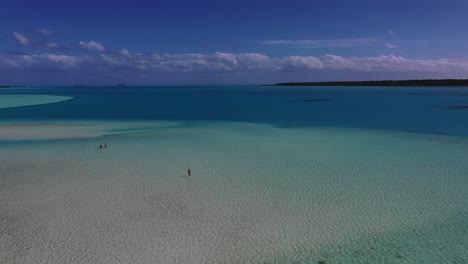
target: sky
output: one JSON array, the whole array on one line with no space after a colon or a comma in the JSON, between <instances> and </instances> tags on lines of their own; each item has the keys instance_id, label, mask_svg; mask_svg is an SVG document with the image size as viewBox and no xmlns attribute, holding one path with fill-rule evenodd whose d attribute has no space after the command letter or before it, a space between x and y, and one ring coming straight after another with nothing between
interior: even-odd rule
<instances>
[{"instance_id":1,"label":"sky","mask_svg":"<svg viewBox=\"0 0 468 264\"><path fill-rule=\"evenodd\" d=\"M278 82L368 80L431 78L468 78L468 15L468 0L391 0L214 0L168 1L116 0L112 1L18 0L2 0L0 11L0 85L113 85L121 83L133 85L269 84Z\"/></svg>"}]
</instances>

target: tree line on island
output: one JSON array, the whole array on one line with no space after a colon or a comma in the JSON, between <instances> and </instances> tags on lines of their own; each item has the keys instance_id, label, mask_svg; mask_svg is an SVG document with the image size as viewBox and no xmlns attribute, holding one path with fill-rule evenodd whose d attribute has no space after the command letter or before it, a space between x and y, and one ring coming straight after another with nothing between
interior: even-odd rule
<instances>
[{"instance_id":1,"label":"tree line on island","mask_svg":"<svg viewBox=\"0 0 468 264\"><path fill-rule=\"evenodd\" d=\"M279 83L266 86L460 86L468 86L468 79L423 79L421 80L392 80L370 81L342 81L320 82L289 82Z\"/></svg>"},{"instance_id":2,"label":"tree line on island","mask_svg":"<svg viewBox=\"0 0 468 264\"><path fill-rule=\"evenodd\" d=\"M468 79L423 79L419 80L390 80L368 81L336 81L314 82L285 82L273 84L263 85L264 86L396 86L394 87L403 86L408 86L406 87L415 86L413 87L422 86L439 86L437 87L449 86L468 87ZM0 85L0 88L20 87L22 86L18 86ZM123 87L127 84L121 84L114 85L118 87ZM74 85L78 87L85 85Z\"/></svg>"}]
</instances>

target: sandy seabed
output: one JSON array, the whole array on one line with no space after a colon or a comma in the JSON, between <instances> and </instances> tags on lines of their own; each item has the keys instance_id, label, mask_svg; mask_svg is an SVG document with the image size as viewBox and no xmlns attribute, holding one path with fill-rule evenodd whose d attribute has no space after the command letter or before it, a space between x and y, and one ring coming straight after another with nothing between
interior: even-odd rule
<instances>
[{"instance_id":1,"label":"sandy seabed","mask_svg":"<svg viewBox=\"0 0 468 264\"><path fill-rule=\"evenodd\" d=\"M202 123L187 125L175 122L82 122L24 123L1 123L0 139L0 263L468 263L468 139L461 137L443 136L377 131L323 128L305 129L286 129L257 124L233 123ZM108 144L108 149L99 149L99 144ZM186 177L188 167L192 170L192 176Z\"/></svg>"},{"instance_id":2,"label":"sandy seabed","mask_svg":"<svg viewBox=\"0 0 468 264\"><path fill-rule=\"evenodd\" d=\"M0 109L9 108L29 106L45 104L56 103L70 100L74 99L73 97L65 96L52 95L32 94L0 94Z\"/></svg>"}]
</instances>

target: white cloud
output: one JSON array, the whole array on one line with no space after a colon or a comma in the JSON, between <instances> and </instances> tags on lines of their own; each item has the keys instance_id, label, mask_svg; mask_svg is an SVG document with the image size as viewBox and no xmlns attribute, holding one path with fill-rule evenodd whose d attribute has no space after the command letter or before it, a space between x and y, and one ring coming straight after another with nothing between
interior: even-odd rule
<instances>
[{"instance_id":1,"label":"white cloud","mask_svg":"<svg viewBox=\"0 0 468 264\"><path fill-rule=\"evenodd\" d=\"M86 62L92 62L89 57L83 56L77 56L63 55L53 54L45 53L47 54L23 55L19 55L3 57L0 57L0 72L6 68L2 68L2 63L8 62L8 65L13 66L22 72L22 71L32 69L36 70L55 69L67 69L76 68L76 66L82 65Z\"/></svg>"},{"instance_id":2,"label":"white cloud","mask_svg":"<svg viewBox=\"0 0 468 264\"><path fill-rule=\"evenodd\" d=\"M53 49L58 48L58 45L55 43L51 42L47 42L46 45L48 48Z\"/></svg>"},{"instance_id":3,"label":"white cloud","mask_svg":"<svg viewBox=\"0 0 468 264\"><path fill-rule=\"evenodd\" d=\"M340 56L334 55L325 55L318 58L323 64L323 68L325 69L332 70L345 70L343 69L358 70L360 66L361 65L356 65L355 58L345 58Z\"/></svg>"},{"instance_id":4,"label":"white cloud","mask_svg":"<svg viewBox=\"0 0 468 264\"><path fill-rule=\"evenodd\" d=\"M125 61L123 61L119 58L115 56L105 54L101 54L99 57L101 61L108 65L109 66L115 66L124 65Z\"/></svg>"},{"instance_id":5,"label":"white cloud","mask_svg":"<svg viewBox=\"0 0 468 264\"><path fill-rule=\"evenodd\" d=\"M13 35L14 37L20 45L25 46L30 46L32 43L27 37L23 35L16 32L14 32Z\"/></svg>"},{"instance_id":6,"label":"white cloud","mask_svg":"<svg viewBox=\"0 0 468 264\"><path fill-rule=\"evenodd\" d=\"M378 40L374 38L355 38L353 39L345 39L323 40L271 40L261 41L260 43L264 45L268 45L287 46L305 48L318 48L341 47L367 47L376 45L378 42Z\"/></svg>"},{"instance_id":7,"label":"white cloud","mask_svg":"<svg viewBox=\"0 0 468 264\"><path fill-rule=\"evenodd\" d=\"M389 35L393 37L397 36L397 33L396 32L392 30L389 30L387 31L388 35Z\"/></svg>"},{"instance_id":8,"label":"white cloud","mask_svg":"<svg viewBox=\"0 0 468 264\"><path fill-rule=\"evenodd\" d=\"M311 56L288 56L290 57L286 57L280 58L276 60L278 65L278 67L285 69L285 68L304 69L321 69L325 68L323 62L319 59L315 57Z\"/></svg>"},{"instance_id":9,"label":"white cloud","mask_svg":"<svg viewBox=\"0 0 468 264\"><path fill-rule=\"evenodd\" d=\"M215 58L219 58L222 62L222 60L229 62L234 65L238 65L237 64L236 56L235 55L230 53L216 52L214 55Z\"/></svg>"},{"instance_id":10,"label":"white cloud","mask_svg":"<svg viewBox=\"0 0 468 264\"><path fill-rule=\"evenodd\" d=\"M83 41L81 41L80 40L79 45L82 49L96 51L101 52L105 52L106 50L106 48L102 45L101 44L94 41L87 41L89 42Z\"/></svg>"},{"instance_id":11,"label":"white cloud","mask_svg":"<svg viewBox=\"0 0 468 264\"><path fill-rule=\"evenodd\" d=\"M118 53L123 56L130 57L130 52L126 49L121 49Z\"/></svg>"},{"instance_id":12,"label":"white cloud","mask_svg":"<svg viewBox=\"0 0 468 264\"><path fill-rule=\"evenodd\" d=\"M50 61L51 62L59 64L59 65L71 67L79 63L83 60L83 57L78 57L66 55L46 54L42 54L44 55L37 55L37 58L41 59L45 59Z\"/></svg>"},{"instance_id":13,"label":"white cloud","mask_svg":"<svg viewBox=\"0 0 468 264\"><path fill-rule=\"evenodd\" d=\"M33 42L33 44L32 44L34 47L43 48L54 51L63 51L68 50L68 48L59 44L58 44L54 42Z\"/></svg>"},{"instance_id":14,"label":"white cloud","mask_svg":"<svg viewBox=\"0 0 468 264\"><path fill-rule=\"evenodd\" d=\"M399 47L400 46L390 43L385 43L386 47L392 49L398 49Z\"/></svg>"},{"instance_id":15,"label":"white cloud","mask_svg":"<svg viewBox=\"0 0 468 264\"><path fill-rule=\"evenodd\" d=\"M49 37L57 35L55 34L57 33L53 31L48 29L42 28L36 28L32 30L34 31L34 32L42 36Z\"/></svg>"},{"instance_id":16,"label":"white cloud","mask_svg":"<svg viewBox=\"0 0 468 264\"><path fill-rule=\"evenodd\" d=\"M32 40L25 36L14 31L13 35L19 45L27 47L39 48L52 50L57 51L62 51L67 50L67 47L58 44L54 42L38 41L36 41Z\"/></svg>"}]
</instances>

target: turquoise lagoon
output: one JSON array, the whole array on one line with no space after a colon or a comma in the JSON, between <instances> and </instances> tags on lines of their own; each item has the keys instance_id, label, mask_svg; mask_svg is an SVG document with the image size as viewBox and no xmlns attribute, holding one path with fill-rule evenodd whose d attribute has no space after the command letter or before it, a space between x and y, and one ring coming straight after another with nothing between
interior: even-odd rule
<instances>
[{"instance_id":1,"label":"turquoise lagoon","mask_svg":"<svg viewBox=\"0 0 468 264\"><path fill-rule=\"evenodd\" d=\"M63 96L74 100L32 106L0 109L0 263L468 263L468 111L460 106L465 106L468 90L447 88L289 88L236 86L232 87L69 87L6 89L1 91L0 97L14 94L20 103L41 101L45 96ZM108 144L108 149L99 149L99 144ZM186 177L187 168L192 169L192 176Z\"/></svg>"}]
</instances>

